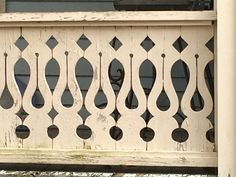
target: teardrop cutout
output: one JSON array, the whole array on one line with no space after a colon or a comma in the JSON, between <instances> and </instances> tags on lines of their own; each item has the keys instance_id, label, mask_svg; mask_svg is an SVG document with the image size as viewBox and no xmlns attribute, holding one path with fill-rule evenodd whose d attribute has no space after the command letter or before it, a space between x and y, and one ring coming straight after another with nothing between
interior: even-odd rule
<instances>
[{"instance_id":1,"label":"teardrop cutout","mask_svg":"<svg viewBox=\"0 0 236 177\"><path fill-rule=\"evenodd\" d=\"M59 78L60 72L60 67L57 61L53 58L49 60L45 68L45 75L47 83L48 84L51 91L53 91L55 88L57 84Z\"/></svg>"},{"instance_id":2,"label":"teardrop cutout","mask_svg":"<svg viewBox=\"0 0 236 177\"><path fill-rule=\"evenodd\" d=\"M137 108L139 103L138 102L137 98L132 88L131 89L128 94L126 98L126 99L125 103L127 108L132 109L133 109Z\"/></svg>"},{"instance_id":3,"label":"teardrop cutout","mask_svg":"<svg viewBox=\"0 0 236 177\"><path fill-rule=\"evenodd\" d=\"M34 93L32 97L32 104L35 108L39 109L43 107L44 105L44 99L39 89L37 88Z\"/></svg>"},{"instance_id":4,"label":"teardrop cutout","mask_svg":"<svg viewBox=\"0 0 236 177\"><path fill-rule=\"evenodd\" d=\"M164 89L164 87L156 102L157 107L162 111L167 111L169 109L170 105L170 101Z\"/></svg>"},{"instance_id":5,"label":"teardrop cutout","mask_svg":"<svg viewBox=\"0 0 236 177\"><path fill-rule=\"evenodd\" d=\"M123 66L117 59L113 59L109 66L109 70L108 73L111 86L112 85L113 90L117 96L118 92L119 94L120 89L122 86L124 79L124 70Z\"/></svg>"},{"instance_id":6,"label":"teardrop cutout","mask_svg":"<svg viewBox=\"0 0 236 177\"><path fill-rule=\"evenodd\" d=\"M107 105L107 98L102 89L100 89L96 95L95 97L95 101L94 99L96 107L100 109L104 109Z\"/></svg>"},{"instance_id":7,"label":"teardrop cutout","mask_svg":"<svg viewBox=\"0 0 236 177\"><path fill-rule=\"evenodd\" d=\"M30 68L26 60L22 58L20 58L16 63L14 66L14 74L15 80L22 96L23 96L24 93L27 87L29 81L30 73Z\"/></svg>"},{"instance_id":8,"label":"teardrop cutout","mask_svg":"<svg viewBox=\"0 0 236 177\"><path fill-rule=\"evenodd\" d=\"M14 104L14 100L6 84L4 88L4 89L0 98L0 104L2 107L2 108L6 109L10 109L13 105Z\"/></svg>"},{"instance_id":9,"label":"teardrop cutout","mask_svg":"<svg viewBox=\"0 0 236 177\"><path fill-rule=\"evenodd\" d=\"M191 108L195 111L201 111L203 109L204 105L204 101L200 93L199 92L198 88L196 88L196 89L193 96L191 100Z\"/></svg>"},{"instance_id":10,"label":"teardrop cutout","mask_svg":"<svg viewBox=\"0 0 236 177\"><path fill-rule=\"evenodd\" d=\"M63 106L68 108L72 106L74 102L74 99L71 93L69 88L68 87L67 85L61 97L61 102Z\"/></svg>"},{"instance_id":11,"label":"teardrop cutout","mask_svg":"<svg viewBox=\"0 0 236 177\"><path fill-rule=\"evenodd\" d=\"M139 74L140 80L142 87L144 90L146 95L148 96L155 82L156 78L156 69L150 60L146 59L141 65L139 69Z\"/></svg>"}]
</instances>

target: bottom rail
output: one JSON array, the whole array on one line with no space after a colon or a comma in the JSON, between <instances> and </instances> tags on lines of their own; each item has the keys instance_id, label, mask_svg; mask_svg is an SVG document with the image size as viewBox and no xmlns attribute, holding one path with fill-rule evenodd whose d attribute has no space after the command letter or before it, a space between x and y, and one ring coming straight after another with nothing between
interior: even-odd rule
<instances>
[{"instance_id":1,"label":"bottom rail","mask_svg":"<svg viewBox=\"0 0 236 177\"><path fill-rule=\"evenodd\" d=\"M48 165L52 164L59 165L102 165L125 166L135 166L172 167L217 167L217 153L215 152L208 153L192 152L146 152L132 151L134 152L126 151L108 151L74 150L51 150L19 149L0 149L0 164L44 164Z\"/></svg>"}]
</instances>

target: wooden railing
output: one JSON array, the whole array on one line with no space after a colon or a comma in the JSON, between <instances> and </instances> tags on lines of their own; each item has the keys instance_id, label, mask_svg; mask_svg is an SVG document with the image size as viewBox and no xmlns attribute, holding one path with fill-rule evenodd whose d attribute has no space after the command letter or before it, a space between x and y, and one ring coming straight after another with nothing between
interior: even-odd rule
<instances>
[{"instance_id":1,"label":"wooden railing","mask_svg":"<svg viewBox=\"0 0 236 177\"><path fill-rule=\"evenodd\" d=\"M49 14L1 14L0 19L0 73L1 81L0 90L2 96L0 111L1 115L0 134L0 163L29 163L62 164L125 165L152 166L182 166L217 167L217 154L214 141L207 138L207 133L214 130L212 122L207 118L213 111L213 91L208 89L205 73L209 63L214 59L213 46L214 29L212 23L216 18L214 12L126 12L102 13L71 13ZM83 91L77 81L76 68L78 62L83 59L87 61L92 69L92 81L87 91ZM185 69L186 86L179 84L181 88L185 87L183 93L179 94L173 82L172 68L178 60L182 63ZM19 60L24 60L30 69L28 82L25 88L21 88L15 77L14 67ZM151 63L154 74L149 78L153 79L150 89L145 89L141 82L140 68L145 61ZM52 69L59 66L58 80L54 89L50 88L45 69L52 59L56 64ZM114 60L122 66L123 70L117 70L119 79L119 89L114 88L110 74L111 64ZM65 106L61 99L65 90L71 94L73 100L70 105ZM157 104L159 97L164 93L169 101L169 105L164 109ZM95 104L96 95L102 91L106 99L106 104L100 105ZM198 99L202 105L197 108L193 108L193 100L194 94L198 94ZM40 94L44 100L38 105L33 101L35 93ZM87 118L81 117L79 113L81 109L85 109L90 113ZM184 118L181 122L175 119L180 110ZM80 136L78 130L83 125L86 136ZM127 104L131 96L136 97L136 101ZM52 118L48 115L52 110L57 114ZM119 135L113 137L112 132ZM86 40L82 45L80 40Z\"/></svg>"}]
</instances>

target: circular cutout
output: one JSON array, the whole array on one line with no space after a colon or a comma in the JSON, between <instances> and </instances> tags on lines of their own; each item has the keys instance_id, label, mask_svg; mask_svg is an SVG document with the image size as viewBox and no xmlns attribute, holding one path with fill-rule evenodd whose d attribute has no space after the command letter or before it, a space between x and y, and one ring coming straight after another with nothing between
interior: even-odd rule
<instances>
[{"instance_id":1,"label":"circular cutout","mask_svg":"<svg viewBox=\"0 0 236 177\"><path fill-rule=\"evenodd\" d=\"M77 135L81 138L83 139L87 139L91 137L92 133L92 131L88 126L84 125L79 125L76 130Z\"/></svg>"},{"instance_id":2,"label":"circular cutout","mask_svg":"<svg viewBox=\"0 0 236 177\"><path fill-rule=\"evenodd\" d=\"M212 143L216 142L215 141L215 133L214 128L209 129L206 133L206 136L207 140L211 142Z\"/></svg>"},{"instance_id":3,"label":"circular cutout","mask_svg":"<svg viewBox=\"0 0 236 177\"><path fill-rule=\"evenodd\" d=\"M15 132L17 137L23 139L25 139L29 137L30 133L30 131L28 127L24 125L20 125L16 127L16 131Z\"/></svg>"},{"instance_id":4,"label":"circular cutout","mask_svg":"<svg viewBox=\"0 0 236 177\"><path fill-rule=\"evenodd\" d=\"M121 129L119 127L113 126L110 130L110 135L114 140L118 141L123 137L123 133Z\"/></svg>"},{"instance_id":5,"label":"circular cutout","mask_svg":"<svg viewBox=\"0 0 236 177\"><path fill-rule=\"evenodd\" d=\"M147 142L151 141L154 137L155 136L155 132L153 131L154 130L148 127L146 127L144 128L140 131L140 136L143 140L143 141Z\"/></svg>"},{"instance_id":6,"label":"circular cutout","mask_svg":"<svg viewBox=\"0 0 236 177\"><path fill-rule=\"evenodd\" d=\"M53 139L58 136L59 132L59 130L57 126L56 125L52 125L50 126L49 126L47 130L48 136L52 139Z\"/></svg>"},{"instance_id":7,"label":"circular cutout","mask_svg":"<svg viewBox=\"0 0 236 177\"><path fill-rule=\"evenodd\" d=\"M184 129L182 128L179 128L175 129L172 133L172 139L175 141L180 143L184 142L188 139L189 135L187 131Z\"/></svg>"}]
</instances>

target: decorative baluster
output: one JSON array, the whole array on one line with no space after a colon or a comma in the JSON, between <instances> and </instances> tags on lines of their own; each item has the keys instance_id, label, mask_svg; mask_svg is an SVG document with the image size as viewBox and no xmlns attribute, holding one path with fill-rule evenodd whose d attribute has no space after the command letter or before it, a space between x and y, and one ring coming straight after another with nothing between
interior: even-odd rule
<instances>
[{"instance_id":1,"label":"decorative baluster","mask_svg":"<svg viewBox=\"0 0 236 177\"><path fill-rule=\"evenodd\" d=\"M125 74L123 83L117 98L117 108L121 115L117 122L117 126L121 129L123 133L123 137L117 142L117 149L122 150L146 150L146 142L142 140L140 136L140 132L146 125L145 120L140 116L146 111L146 97L140 83L139 76L139 68L142 63L146 58L146 54L140 45L146 34L145 28L117 28L117 34L120 40L122 41L123 45L117 52L117 58L122 64L124 68L124 72ZM133 94L135 94L137 99L138 104L136 108L128 108L126 105L126 98L131 90L133 90Z\"/></svg>"},{"instance_id":2,"label":"decorative baluster","mask_svg":"<svg viewBox=\"0 0 236 177\"><path fill-rule=\"evenodd\" d=\"M76 42L77 38L82 34L81 28L67 28L62 32L60 28L54 28L53 33L54 37L58 40L58 44L53 51L53 56L57 61L60 67L60 76L56 87L53 94L53 103L55 110L59 113L54 119L54 124L58 127L59 131L58 136L54 138L53 143L53 148L79 149L83 149L83 140L77 136L76 131L77 127L83 123L82 119L77 113L81 108L83 104L83 100L81 92L77 82L75 74L75 70L76 64L81 57L83 53L79 48ZM63 94L65 91L70 92L72 97L73 101L72 105L67 106L63 106L61 99Z\"/></svg>"},{"instance_id":3,"label":"decorative baluster","mask_svg":"<svg viewBox=\"0 0 236 177\"><path fill-rule=\"evenodd\" d=\"M176 113L178 109L179 104L177 95L174 89L171 78L171 70L172 66L178 58L178 53L172 46L173 41L177 39L179 34L179 28L149 28L149 35L153 41L157 43L157 44L153 49L148 55L149 58L153 63L156 69L157 77L156 75L156 80L154 84L150 94L148 98L148 108L151 113L154 117L148 122L148 127L152 128L155 132L155 136L154 136L153 140L148 143L148 150L152 151L157 150L166 151L177 150L176 142L172 139L171 135L174 129L178 127L178 125L176 121L173 117ZM168 98L170 102L170 107L164 111L159 108L156 104L158 98L163 90L165 91Z\"/></svg>"},{"instance_id":4,"label":"decorative baluster","mask_svg":"<svg viewBox=\"0 0 236 177\"><path fill-rule=\"evenodd\" d=\"M45 68L48 61L50 59L51 53L50 49L44 44L50 36L51 31L46 28L22 28L22 35L29 44L29 46L22 52L22 56L28 63L30 67L30 77L29 82L24 94L23 99L23 109L30 115L25 119L24 123L30 130L30 136L24 140L23 148L52 148L52 142L47 133L47 129L52 122L48 114L52 107L52 96L49 88L46 82L45 75ZM38 107L37 104L32 102L32 97L36 96L34 95L35 91L40 92L44 100L43 105Z\"/></svg>"},{"instance_id":5,"label":"decorative baluster","mask_svg":"<svg viewBox=\"0 0 236 177\"><path fill-rule=\"evenodd\" d=\"M85 58L89 60L93 68L93 79L85 99L85 105L87 109L91 114L85 121L85 125L89 126L92 130L92 134L90 138L86 142L87 146L93 149L104 149L115 150L115 142L110 135L110 129L115 125L115 121L110 115L115 109L115 95L110 84L109 79L108 72L110 63L113 59L114 56L110 55L109 37L112 36L112 28L101 28L97 29L89 28L85 28L85 34L91 41L91 45L85 52ZM95 98L98 91L102 91L105 95L107 100L107 105L103 108L98 108L95 104Z\"/></svg>"},{"instance_id":6,"label":"decorative baluster","mask_svg":"<svg viewBox=\"0 0 236 177\"><path fill-rule=\"evenodd\" d=\"M184 60L188 66L190 70L190 78L188 86L184 95L181 103L181 107L183 112L187 117L183 123L182 127L183 127L187 130L189 134L189 138L186 143L188 144L186 148L188 151L213 152L214 144L208 141L206 137L206 132L213 127L210 122L207 118L210 114L213 108L213 101L205 82L204 70L209 61L213 59L213 54L209 51L205 45L213 36L213 31L212 27L183 27L182 30L182 35L190 45L182 54ZM199 93L203 100L204 104L202 109L198 111L193 110L191 106L191 102L194 92L198 89Z\"/></svg>"},{"instance_id":7,"label":"decorative baluster","mask_svg":"<svg viewBox=\"0 0 236 177\"><path fill-rule=\"evenodd\" d=\"M18 138L15 133L15 128L21 124L21 120L16 114L20 108L22 103L21 95L14 78L14 66L17 61L20 57L20 51L14 44L20 36L20 28L13 28L9 29L5 28L0 30L0 46L1 44L0 50L1 60L0 62L1 68L0 68L2 83L0 87L1 92L1 96L0 103L1 101L0 112L0 118L1 122L0 129L0 147L9 148L17 148L22 147L22 140Z\"/></svg>"}]
</instances>

